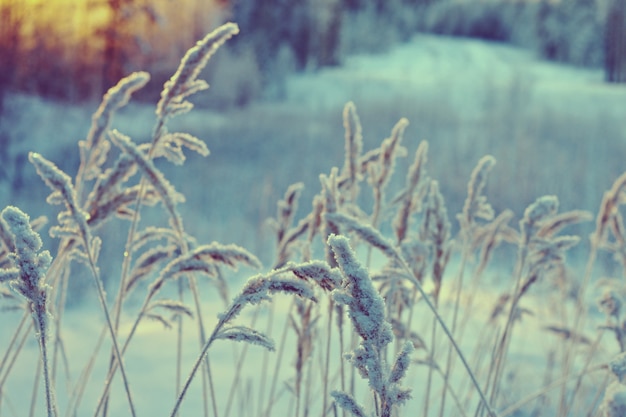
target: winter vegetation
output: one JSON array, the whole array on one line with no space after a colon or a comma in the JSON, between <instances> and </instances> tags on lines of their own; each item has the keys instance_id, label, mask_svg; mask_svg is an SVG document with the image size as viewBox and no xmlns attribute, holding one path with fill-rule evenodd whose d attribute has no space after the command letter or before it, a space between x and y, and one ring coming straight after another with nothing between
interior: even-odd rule
<instances>
[{"instance_id":1,"label":"winter vegetation","mask_svg":"<svg viewBox=\"0 0 626 417\"><path fill-rule=\"evenodd\" d=\"M626 239L623 216L626 190L623 160L622 89L608 90L601 80L620 81L621 69L586 71L548 66L521 71L530 54L491 44L498 56L487 55L483 44L467 40L457 60L437 61L437 68L422 68L424 53L458 55L442 38L415 33L415 29L522 44L529 39L526 26L497 24L525 18L539 25L535 12L552 22L541 29L564 35L550 47L544 32L528 46L549 58L593 66L608 60L597 31L577 31L583 24L565 29L556 17L589 19L587 1L515 3L482 2L470 10L464 2L363 1L283 2L235 2L230 10L241 25L228 23L203 36L185 53L173 75L147 61L149 54L123 50L122 45L136 45L129 16L141 16L148 28L170 11L166 3L104 2L111 13L102 19L127 35L109 46L104 28L100 52L106 57L98 78L73 55L66 61L86 83L74 90L47 93L25 82L53 85L26 70L21 43L4 43L20 65L0 67L12 77L0 121L3 154L0 223L0 415L13 416L274 416L622 416L626 414L625 303ZM24 109L52 114L41 127L50 139L23 153L31 143L14 139ZM90 120L79 106L49 104L24 92L71 101L101 93L105 91ZM456 73L502 58L510 61L497 77L486 79L485 73L449 82ZM354 52L382 52L391 42L418 40L384 56L379 68ZM3 22L23 22L18 2L1 2ZM314 87L309 76L287 77L288 73L326 66ZM83 128L84 139L60 138L66 123ZM569 78L579 91L553 94ZM286 132L304 132L305 137L271 142ZM359 36L375 22L381 38ZM27 40L18 24L0 26ZM365 82L386 92L368 93L357 87ZM298 175L315 169L313 181L302 182ZM572 114L557 108L557 100L570 102ZM251 176L252 186L243 188L238 176ZM275 174L255 169L260 158ZM409 98L417 85L424 101ZM224 106L222 114L205 111L214 105ZM236 138L226 145L211 135ZM435 71L445 82L424 79ZM38 129L34 113L26 128ZM399 88L385 78L402 78ZM350 96L337 110L336 100ZM269 100L255 105L257 95Z\"/></svg>"}]
</instances>

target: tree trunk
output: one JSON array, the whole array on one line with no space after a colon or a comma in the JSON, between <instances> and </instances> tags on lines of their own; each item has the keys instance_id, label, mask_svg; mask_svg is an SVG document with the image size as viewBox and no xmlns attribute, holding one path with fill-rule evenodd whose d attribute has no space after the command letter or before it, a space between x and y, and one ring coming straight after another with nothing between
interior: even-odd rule
<instances>
[{"instance_id":1,"label":"tree trunk","mask_svg":"<svg viewBox=\"0 0 626 417\"><path fill-rule=\"evenodd\" d=\"M610 0L606 18L604 47L605 51L605 77L607 82L616 83L622 83L626 82L626 0Z\"/></svg>"},{"instance_id":2,"label":"tree trunk","mask_svg":"<svg viewBox=\"0 0 626 417\"><path fill-rule=\"evenodd\" d=\"M2 114L4 98L15 78L17 66L20 35L20 21L17 15L17 2L9 2L0 5L0 55L3 59L0 59L0 115Z\"/></svg>"},{"instance_id":3,"label":"tree trunk","mask_svg":"<svg viewBox=\"0 0 626 417\"><path fill-rule=\"evenodd\" d=\"M102 70L102 82L101 93L103 94L107 92L109 88L116 84L123 76L122 62L119 38L122 27L122 10L121 0L108 0L111 15L108 26L103 29L104 39L103 63Z\"/></svg>"}]
</instances>

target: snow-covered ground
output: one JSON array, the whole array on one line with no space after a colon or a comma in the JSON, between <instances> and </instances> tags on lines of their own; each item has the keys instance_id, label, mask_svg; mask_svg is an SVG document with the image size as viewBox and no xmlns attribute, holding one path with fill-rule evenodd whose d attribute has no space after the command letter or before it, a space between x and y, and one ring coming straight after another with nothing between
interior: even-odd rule
<instances>
[{"instance_id":1,"label":"snow-covered ground","mask_svg":"<svg viewBox=\"0 0 626 417\"><path fill-rule=\"evenodd\" d=\"M266 264L271 263L273 238L263 220L275 214L275 204L289 184L301 181L306 183L299 214L310 211L311 197L320 190L318 175L343 164L343 133L341 110L347 101L355 101L363 126L366 151L378 145L401 116L410 118L404 144L412 155L421 139L430 141L428 172L439 181L447 201L450 218L461 209L470 172L480 156L490 152L498 159L487 193L497 211L511 207L519 218L525 206L542 194L558 194L564 209L583 208L596 211L602 194L626 167L626 87L604 85L601 71L576 69L538 61L526 52L498 44L420 35L384 54L348 57L342 67L288 78L285 101L253 104L250 108L217 114L198 109L174 122L170 130L180 129L205 139L212 153L206 160L192 155L183 167L164 168L175 187L188 198L181 209L187 230L201 242L238 243L258 254ZM75 107L63 106L30 97L17 97L11 106L15 114L7 123L15 141L8 150L15 159L34 149L73 174L77 161L77 141L85 136L95 104ZM143 325L125 358L139 415L167 415L173 404L175 332L155 323ZM549 324L555 300L537 293L526 307L534 311L516 330L514 365L508 396L516 400L542 387L549 351L557 345L555 336L547 337L540 327ZM83 301L69 309L63 334L74 382L88 358L104 323L87 282ZM4 387L1 416L27 416L37 355L35 338L31 338ZM47 191L28 164L16 165L14 181L22 181L12 192L10 183L1 183L0 207L14 203L33 216L52 213L43 203ZM258 392L263 386L267 395L269 382L260 376L264 355L259 347L251 347L231 416L259 415ZM482 292L465 335L468 348L483 335L481 327L513 267L513 260L498 271L489 272ZM222 341L211 354L220 415L224 416L234 371L233 354L244 349ZM116 117L115 127L139 141L148 139L153 119L153 107L133 103ZM100 356L78 415L92 415L108 358L108 351ZM107 234L122 240L103 246L102 270L116 276L125 228L112 225ZM409 374L415 400L404 415L420 415L424 374L423 370ZM184 404L182 416L201 415L202 403L198 395L199 379ZM2 353L20 313L3 313L0 342ZM119 381L115 381L111 416L129 415ZM213 296L206 295L204 307L207 325L211 325L223 305ZM289 300L280 297L272 336L278 341ZM183 373L191 367L197 342L191 331L186 337ZM287 415L291 402L281 379L277 389L284 392L272 415ZM283 354L284 380L291 376L294 354L293 348ZM68 396L63 382L58 383L59 405L64 414ZM425 332L433 320L425 311L420 325ZM236 292L242 277L252 270L241 271L230 291ZM398 181L403 182L407 161L400 162ZM258 329L264 329L268 311L264 310ZM130 320L137 306L131 301L127 315ZM458 365L455 375L462 384L465 378ZM606 346L613 354L617 348L611 340ZM320 386L315 385L312 394L319 398ZM456 276L456 262L450 266L451 275ZM203 285L203 295L212 291L208 285ZM253 399L242 405L241 398ZM322 353L314 352L316 362Z\"/></svg>"}]
</instances>

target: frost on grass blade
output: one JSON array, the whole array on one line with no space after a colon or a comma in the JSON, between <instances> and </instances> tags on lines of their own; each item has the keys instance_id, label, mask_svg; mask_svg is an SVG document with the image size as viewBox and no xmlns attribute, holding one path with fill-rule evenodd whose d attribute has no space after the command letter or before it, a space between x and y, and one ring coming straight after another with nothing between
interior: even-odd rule
<instances>
[{"instance_id":1,"label":"frost on grass blade","mask_svg":"<svg viewBox=\"0 0 626 417\"><path fill-rule=\"evenodd\" d=\"M253 268L261 268L261 263L258 258L246 250L234 244L225 245L215 242L207 245L203 245L197 248L190 253L191 258L204 259L211 262L224 264L236 270L238 264L243 264Z\"/></svg>"},{"instance_id":2,"label":"frost on grass blade","mask_svg":"<svg viewBox=\"0 0 626 417\"><path fill-rule=\"evenodd\" d=\"M467 196L462 211L458 216L459 221L463 229L467 229L474 223L474 219L481 219L489 221L493 219L494 215L494 211L491 205L487 202L487 198L483 195L483 191L486 186L488 174L496 163L495 158L489 154L480 159L477 165L472 172L468 186Z\"/></svg>"},{"instance_id":3,"label":"frost on grass blade","mask_svg":"<svg viewBox=\"0 0 626 417\"><path fill-rule=\"evenodd\" d=\"M352 190L350 194L353 201L358 194L358 183L362 179L360 159L362 151L363 145L362 129L359 117L356 111L356 108L353 102L348 102L345 106L343 112L343 121L345 132L345 161L341 176L347 184L347 187Z\"/></svg>"},{"instance_id":4,"label":"frost on grass blade","mask_svg":"<svg viewBox=\"0 0 626 417\"><path fill-rule=\"evenodd\" d=\"M391 370L389 378L389 383L393 384L399 382L406 374L408 367L410 364L410 356L414 349L413 343L406 341L403 346L401 351L398 355Z\"/></svg>"},{"instance_id":5,"label":"frost on grass blade","mask_svg":"<svg viewBox=\"0 0 626 417\"><path fill-rule=\"evenodd\" d=\"M338 405L343 409L349 412L356 417L367 417L367 415L363 409L349 394L337 391L332 391L331 395L335 400Z\"/></svg>"},{"instance_id":6,"label":"frost on grass blade","mask_svg":"<svg viewBox=\"0 0 626 417\"><path fill-rule=\"evenodd\" d=\"M243 326L234 326L230 327L226 327L219 332L214 339L225 339L259 345L271 351L275 350L274 342L267 336L251 328Z\"/></svg>"},{"instance_id":7,"label":"frost on grass blade","mask_svg":"<svg viewBox=\"0 0 626 417\"><path fill-rule=\"evenodd\" d=\"M174 231L169 228L149 226L142 230L137 232L134 239L132 243L132 251L135 252L142 248L144 245L163 239L169 242L174 243L178 241L178 238Z\"/></svg>"},{"instance_id":8,"label":"frost on grass blade","mask_svg":"<svg viewBox=\"0 0 626 417\"><path fill-rule=\"evenodd\" d=\"M535 202L528 206L524 212L524 216L520 222L520 228L522 232L522 235L520 244L525 246L529 243L531 238L541 222L547 218L557 213L559 202L557 197L552 195L547 195L538 198Z\"/></svg>"},{"instance_id":9,"label":"frost on grass blade","mask_svg":"<svg viewBox=\"0 0 626 417\"><path fill-rule=\"evenodd\" d=\"M156 269L160 265L164 262L171 259L176 254L178 247L174 245L165 246L159 245L158 246L151 248L140 255L135 262L130 276L127 280L125 291L127 293L131 291L139 281L140 281Z\"/></svg>"},{"instance_id":10,"label":"frost on grass blade","mask_svg":"<svg viewBox=\"0 0 626 417\"><path fill-rule=\"evenodd\" d=\"M181 302L179 301L168 299L163 299L151 302L145 310L151 312L154 310L159 309L163 309L172 313L176 315L185 315L189 317L194 317L191 309Z\"/></svg>"},{"instance_id":11,"label":"frost on grass blade","mask_svg":"<svg viewBox=\"0 0 626 417\"><path fill-rule=\"evenodd\" d=\"M131 140L128 136L122 134L116 130L110 131L110 137L112 141L133 159L145 176L148 181L155 189L160 197L163 204L169 213L175 229L178 233L183 234L182 224L182 220L176 209L176 204L184 201L184 196L177 192L171 184L159 170L155 167L153 163Z\"/></svg>"},{"instance_id":12,"label":"frost on grass blade","mask_svg":"<svg viewBox=\"0 0 626 417\"><path fill-rule=\"evenodd\" d=\"M235 297L228 310L224 313L219 315L220 320L225 323L230 321L238 315L246 305L255 305L265 301L270 300L270 295L281 292L286 294L298 296L302 298L317 302L315 295L314 290L309 283L300 279L296 279L277 276L267 276L259 275L249 279L238 296Z\"/></svg>"},{"instance_id":13,"label":"frost on grass blade","mask_svg":"<svg viewBox=\"0 0 626 417\"><path fill-rule=\"evenodd\" d=\"M398 254L391 243L375 228L360 221L353 217L340 213L328 213L323 216L327 222L343 226L346 231L355 233L368 244L378 249L391 260L398 260Z\"/></svg>"},{"instance_id":14,"label":"frost on grass blade","mask_svg":"<svg viewBox=\"0 0 626 417\"><path fill-rule=\"evenodd\" d=\"M410 215L419 208L415 200L415 195L421 183L426 175L425 171L425 167L427 160L428 142L422 141L418 147L415 156L414 161L409 170L407 175L405 187L400 194L400 197L394 200L400 202L400 207L394 220L393 225L397 240L400 243L404 241L408 232L409 226Z\"/></svg>"},{"instance_id":15,"label":"frost on grass blade","mask_svg":"<svg viewBox=\"0 0 626 417\"><path fill-rule=\"evenodd\" d=\"M10 283L13 290L23 296L32 306L32 312L40 331L45 335L46 333L48 315L46 302L49 288L45 283L45 276L53 258L47 250L41 251L42 242L38 233L32 230L29 216L18 208L13 206L7 206L0 214L2 219L12 236L14 251L9 256L16 267L4 269L0 273L3 281L11 279Z\"/></svg>"},{"instance_id":16,"label":"frost on grass blade","mask_svg":"<svg viewBox=\"0 0 626 417\"><path fill-rule=\"evenodd\" d=\"M191 107L191 103L184 101L185 98L198 91L208 88L208 84L197 80L197 77L205 66L211 57L224 42L239 32L238 26L233 23L226 23L207 35L193 47L187 51L174 75L165 83L164 88L161 94L161 98L157 105L156 114L160 117L166 117L179 110L181 105L185 107L182 111L188 111Z\"/></svg>"},{"instance_id":17,"label":"frost on grass blade","mask_svg":"<svg viewBox=\"0 0 626 417\"><path fill-rule=\"evenodd\" d=\"M293 274L302 279L310 279L318 284L323 289L327 291L331 291L341 285L342 277L338 270L330 268L326 262L320 261L310 261L310 262L299 264L288 263L284 269L292 272Z\"/></svg>"},{"instance_id":18,"label":"frost on grass blade","mask_svg":"<svg viewBox=\"0 0 626 417\"><path fill-rule=\"evenodd\" d=\"M404 132L409 123L406 118L401 118L393 128L390 137L386 138L381 145L378 163L370 165L369 173L370 177L368 180L374 188L381 189L385 187L395 168L395 162L397 157L406 155L406 150L400 144L403 138Z\"/></svg>"},{"instance_id":19,"label":"frost on grass blade","mask_svg":"<svg viewBox=\"0 0 626 417\"><path fill-rule=\"evenodd\" d=\"M379 347L385 346L392 338L391 325L385 320L385 305L383 299L374 287L367 271L358 261L348 242L348 239L343 236L330 235L328 241L336 260L347 281L347 286L345 290L334 290L333 295L336 302L347 305L349 309L349 315L358 334L365 340L369 340Z\"/></svg>"},{"instance_id":20,"label":"frost on grass blade","mask_svg":"<svg viewBox=\"0 0 626 417\"><path fill-rule=\"evenodd\" d=\"M144 87L150 79L150 75L146 72L135 72L122 79L104 95L103 99L98 109L93 115L91 127L85 141L79 142L79 146L81 155L81 161L84 172L85 180L95 179L101 172L101 166L104 164L110 145L104 138L104 136L109 127L114 114L118 109L126 105L134 92Z\"/></svg>"},{"instance_id":21,"label":"frost on grass blade","mask_svg":"<svg viewBox=\"0 0 626 417\"><path fill-rule=\"evenodd\" d=\"M29 160L35 167L38 174L53 192L53 199L57 200L65 204L67 211L61 212L58 217L60 225L51 228L50 231L51 236L66 237L78 237L80 241L88 245L92 240L90 231L87 222L89 216L88 213L81 209L78 204L75 191L69 176L59 169L56 165L39 154L31 152L29 155Z\"/></svg>"},{"instance_id":22,"label":"frost on grass blade","mask_svg":"<svg viewBox=\"0 0 626 417\"><path fill-rule=\"evenodd\" d=\"M257 258L244 249L234 245L223 245L215 242L208 245L203 245L184 255L182 255L171 261L162 271L160 275L157 279L150 287L150 291L153 293L160 289L165 281L178 278L183 274L200 272L210 276L216 276L216 264L224 264L236 270L238 264L243 264L255 268L261 268L261 263Z\"/></svg>"},{"instance_id":23,"label":"frost on grass blade","mask_svg":"<svg viewBox=\"0 0 626 417\"><path fill-rule=\"evenodd\" d=\"M163 156L164 157L176 165L182 165L186 159L182 149L183 145L184 146L197 153L203 156L209 156L209 151L205 143L196 137L187 133L177 132L175 133L168 133L161 136L153 153L153 157Z\"/></svg>"}]
</instances>

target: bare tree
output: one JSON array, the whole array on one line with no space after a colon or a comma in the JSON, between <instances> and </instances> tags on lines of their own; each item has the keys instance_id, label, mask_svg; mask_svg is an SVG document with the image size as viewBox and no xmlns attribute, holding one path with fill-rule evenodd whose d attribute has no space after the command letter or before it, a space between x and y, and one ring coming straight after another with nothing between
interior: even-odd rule
<instances>
[{"instance_id":1,"label":"bare tree","mask_svg":"<svg viewBox=\"0 0 626 417\"><path fill-rule=\"evenodd\" d=\"M21 18L18 7L21 3L17 0L7 0L0 3L0 55L3 59L0 59L0 115L2 115L5 95L10 88L16 75L16 63L18 58L20 39Z\"/></svg>"}]
</instances>

